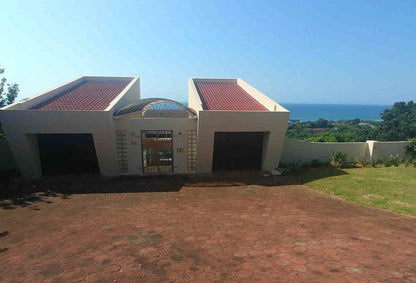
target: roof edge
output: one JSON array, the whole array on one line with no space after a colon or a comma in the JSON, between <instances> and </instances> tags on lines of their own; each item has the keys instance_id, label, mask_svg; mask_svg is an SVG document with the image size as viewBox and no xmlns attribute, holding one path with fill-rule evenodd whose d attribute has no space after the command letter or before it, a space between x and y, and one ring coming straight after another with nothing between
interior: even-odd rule
<instances>
[{"instance_id":1,"label":"roof edge","mask_svg":"<svg viewBox=\"0 0 416 283\"><path fill-rule=\"evenodd\" d=\"M272 99L254 87L249 84L241 78L237 78L237 84L250 95L270 111L277 112L275 111L282 112L289 112L289 110L288 110Z\"/></svg>"},{"instance_id":2,"label":"roof edge","mask_svg":"<svg viewBox=\"0 0 416 283\"><path fill-rule=\"evenodd\" d=\"M115 107L115 106L124 96L137 81L140 81L140 77L126 77L126 79L128 78L132 79L131 80L127 86L117 95L115 99L113 99L109 105L104 111L109 111Z\"/></svg>"}]
</instances>

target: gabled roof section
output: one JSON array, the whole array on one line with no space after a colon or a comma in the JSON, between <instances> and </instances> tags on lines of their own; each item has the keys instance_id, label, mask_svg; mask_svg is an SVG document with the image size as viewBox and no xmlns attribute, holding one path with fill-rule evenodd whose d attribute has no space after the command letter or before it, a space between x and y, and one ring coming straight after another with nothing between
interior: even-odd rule
<instances>
[{"instance_id":1,"label":"gabled roof section","mask_svg":"<svg viewBox=\"0 0 416 283\"><path fill-rule=\"evenodd\" d=\"M90 79L87 77L68 89L63 90L56 95L30 108L32 109L39 110L70 111L104 111L110 104L129 84L132 80L132 78L119 79L107 78L102 78L98 79L94 78Z\"/></svg>"},{"instance_id":2,"label":"gabled roof section","mask_svg":"<svg viewBox=\"0 0 416 283\"><path fill-rule=\"evenodd\" d=\"M204 110L215 110L238 111L268 111L268 109L260 103L236 83L212 82L196 82L196 87L200 97Z\"/></svg>"}]
</instances>

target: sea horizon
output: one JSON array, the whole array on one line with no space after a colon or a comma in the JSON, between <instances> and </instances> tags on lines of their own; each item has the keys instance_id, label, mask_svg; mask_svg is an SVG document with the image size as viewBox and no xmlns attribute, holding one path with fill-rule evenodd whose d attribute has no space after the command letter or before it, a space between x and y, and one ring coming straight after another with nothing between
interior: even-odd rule
<instances>
[{"instance_id":1,"label":"sea horizon","mask_svg":"<svg viewBox=\"0 0 416 283\"><path fill-rule=\"evenodd\" d=\"M384 110L392 107L392 105L374 104L334 104L326 103L328 104L308 103L278 103L291 112L289 120L299 120L303 122L308 121L315 121L321 118L333 121L359 119L365 121L381 121L381 114ZM188 106L188 102L180 102L185 105Z\"/></svg>"},{"instance_id":2,"label":"sea horizon","mask_svg":"<svg viewBox=\"0 0 416 283\"><path fill-rule=\"evenodd\" d=\"M311 121L315 121L321 118L334 121L345 120L358 119L366 121L381 121L381 114L384 110L392 107L392 105L361 104L324 104L302 103L279 103L284 107L291 112L290 115L290 120Z\"/></svg>"}]
</instances>

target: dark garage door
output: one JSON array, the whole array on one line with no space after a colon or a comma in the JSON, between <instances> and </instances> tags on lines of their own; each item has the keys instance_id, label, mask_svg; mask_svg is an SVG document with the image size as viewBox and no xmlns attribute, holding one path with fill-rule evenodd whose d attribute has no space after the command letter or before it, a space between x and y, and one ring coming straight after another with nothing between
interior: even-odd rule
<instances>
[{"instance_id":1,"label":"dark garage door","mask_svg":"<svg viewBox=\"0 0 416 283\"><path fill-rule=\"evenodd\" d=\"M214 141L213 170L231 170L254 169L261 169L262 162L263 132L216 132Z\"/></svg>"},{"instance_id":2,"label":"dark garage door","mask_svg":"<svg viewBox=\"0 0 416 283\"><path fill-rule=\"evenodd\" d=\"M59 174L84 174L99 173L99 168L92 135L90 134L37 134L42 169L42 173L46 175Z\"/></svg>"}]
</instances>

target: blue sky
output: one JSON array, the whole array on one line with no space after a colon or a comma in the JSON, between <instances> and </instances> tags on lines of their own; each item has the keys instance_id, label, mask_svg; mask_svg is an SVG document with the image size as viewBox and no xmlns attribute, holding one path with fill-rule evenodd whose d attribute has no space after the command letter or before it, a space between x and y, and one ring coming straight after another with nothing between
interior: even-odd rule
<instances>
[{"instance_id":1,"label":"blue sky","mask_svg":"<svg viewBox=\"0 0 416 283\"><path fill-rule=\"evenodd\" d=\"M390 104L396 101L407 101L416 98L416 1L226 1L11 1L3 2L0 11L0 23L2 34L0 38L0 64L6 68L6 78L20 84L21 92L19 99L31 96L82 75L141 76L142 97L165 97L183 101L187 100L187 77L240 77L279 102L315 103Z\"/></svg>"}]
</instances>

